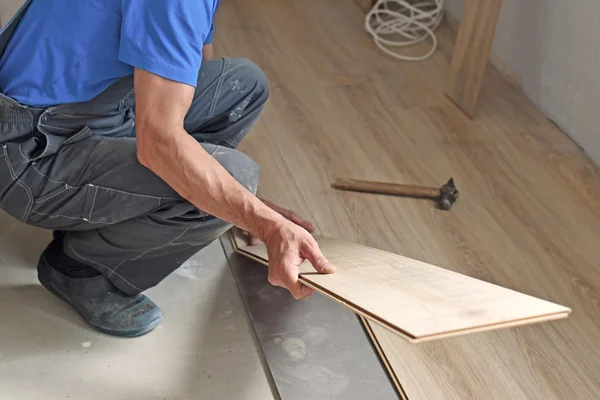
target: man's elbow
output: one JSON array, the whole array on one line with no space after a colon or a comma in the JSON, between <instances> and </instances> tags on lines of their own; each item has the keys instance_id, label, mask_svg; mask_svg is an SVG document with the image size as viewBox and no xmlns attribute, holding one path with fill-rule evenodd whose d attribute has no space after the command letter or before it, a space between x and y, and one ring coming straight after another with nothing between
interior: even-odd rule
<instances>
[{"instance_id":1,"label":"man's elbow","mask_svg":"<svg viewBox=\"0 0 600 400\"><path fill-rule=\"evenodd\" d=\"M145 150L141 148L138 143L137 152L137 159L140 164L149 169L151 169L151 168L149 164L149 158L147 155Z\"/></svg>"},{"instance_id":2,"label":"man's elbow","mask_svg":"<svg viewBox=\"0 0 600 400\"><path fill-rule=\"evenodd\" d=\"M214 49L212 43L208 44L203 45L202 55L204 60L213 60L214 58Z\"/></svg>"},{"instance_id":3,"label":"man's elbow","mask_svg":"<svg viewBox=\"0 0 600 400\"><path fill-rule=\"evenodd\" d=\"M152 152L152 146L148 145L152 142L151 134L151 130L146 127L145 128L143 123L138 123L136 127L136 154L138 162L148 169L152 170L152 160L156 158L156 156L151 154Z\"/></svg>"},{"instance_id":4,"label":"man's elbow","mask_svg":"<svg viewBox=\"0 0 600 400\"><path fill-rule=\"evenodd\" d=\"M174 147L174 136L169 134L168 126L156 122L152 123L136 123L136 154L138 162L156 174L160 175L165 166L168 161L176 151Z\"/></svg>"}]
</instances>

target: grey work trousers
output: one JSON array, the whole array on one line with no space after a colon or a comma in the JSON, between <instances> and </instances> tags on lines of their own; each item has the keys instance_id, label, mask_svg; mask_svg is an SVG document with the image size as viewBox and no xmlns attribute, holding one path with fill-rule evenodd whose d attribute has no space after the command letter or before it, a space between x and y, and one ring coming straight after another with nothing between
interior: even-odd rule
<instances>
[{"instance_id":1,"label":"grey work trousers","mask_svg":"<svg viewBox=\"0 0 600 400\"><path fill-rule=\"evenodd\" d=\"M160 178L138 162L136 154L135 121L135 101L132 75L117 80L112 86L90 101L39 109L28 107L0 94L0 208L26 224L62 232L63 249L68 256L101 272L123 291L133 295L157 284L191 256L224 233L230 225L200 210L182 198ZM244 59L227 58L202 62L194 99L184 123L185 129L239 182L252 192L256 192L259 168L255 161L233 148L241 141L258 119L268 98L268 85L265 75L256 65Z\"/></svg>"}]
</instances>

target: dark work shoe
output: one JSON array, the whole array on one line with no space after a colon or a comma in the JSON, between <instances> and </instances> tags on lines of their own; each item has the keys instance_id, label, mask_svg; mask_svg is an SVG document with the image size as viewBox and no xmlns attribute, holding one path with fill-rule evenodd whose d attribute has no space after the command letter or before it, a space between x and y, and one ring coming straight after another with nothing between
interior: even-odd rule
<instances>
[{"instance_id":1,"label":"dark work shoe","mask_svg":"<svg viewBox=\"0 0 600 400\"><path fill-rule=\"evenodd\" d=\"M123 337L133 337L145 334L156 328L163 321L163 314L159 307L144 295L128 296L117 288L103 275L89 278L73 278L65 275L52 268L43 253L38 264L38 277L42 285L51 292L74 307L94 328L106 334Z\"/></svg>"}]
</instances>

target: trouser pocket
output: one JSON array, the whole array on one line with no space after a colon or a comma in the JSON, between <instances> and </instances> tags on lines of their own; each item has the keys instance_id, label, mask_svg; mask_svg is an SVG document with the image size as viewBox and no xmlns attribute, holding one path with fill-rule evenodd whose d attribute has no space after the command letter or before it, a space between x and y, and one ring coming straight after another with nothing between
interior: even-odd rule
<instances>
[{"instance_id":1,"label":"trouser pocket","mask_svg":"<svg viewBox=\"0 0 600 400\"><path fill-rule=\"evenodd\" d=\"M22 172L26 166L19 160L11 161L11 154L18 150L18 145L4 144L0 149L0 208L13 217L21 221L26 221L30 213L33 202L33 195L28 185L19 179Z\"/></svg>"},{"instance_id":2,"label":"trouser pocket","mask_svg":"<svg viewBox=\"0 0 600 400\"><path fill-rule=\"evenodd\" d=\"M148 214L157 209L162 205L162 199L159 197L137 194L121 190L91 184L87 186L84 213L83 218L90 223L99 224L113 224L128 220L138 216Z\"/></svg>"},{"instance_id":3,"label":"trouser pocket","mask_svg":"<svg viewBox=\"0 0 600 400\"><path fill-rule=\"evenodd\" d=\"M89 194L89 189L87 186L81 187L70 186L65 183L53 182L60 187L41 197L34 199L29 216L26 222L32 225L46 229L63 230L81 230L90 229L89 223L84 219L85 211L85 203L86 199Z\"/></svg>"},{"instance_id":4,"label":"trouser pocket","mask_svg":"<svg viewBox=\"0 0 600 400\"><path fill-rule=\"evenodd\" d=\"M162 200L158 197L140 195L103 187L92 184L76 187L63 183L63 187L45 196L35 199L32 205L27 223L47 229L74 230L80 230L93 229L112 224L118 223L142 215L150 213L160 207Z\"/></svg>"}]
</instances>

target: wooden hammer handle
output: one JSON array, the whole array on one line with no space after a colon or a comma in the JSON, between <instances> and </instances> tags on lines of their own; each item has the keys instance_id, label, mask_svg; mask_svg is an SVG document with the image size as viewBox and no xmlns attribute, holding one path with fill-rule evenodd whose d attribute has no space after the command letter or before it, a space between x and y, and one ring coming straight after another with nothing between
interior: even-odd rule
<instances>
[{"instance_id":1,"label":"wooden hammer handle","mask_svg":"<svg viewBox=\"0 0 600 400\"><path fill-rule=\"evenodd\" d=\"M438 188L423 187L412 185L396 184L390 183L366 181L350 179L337 179L332 186L333 188L342 190L394 195L409 197L427 198L436 199L440 198L440 189Z\"/></svg>"}]
</instances>

